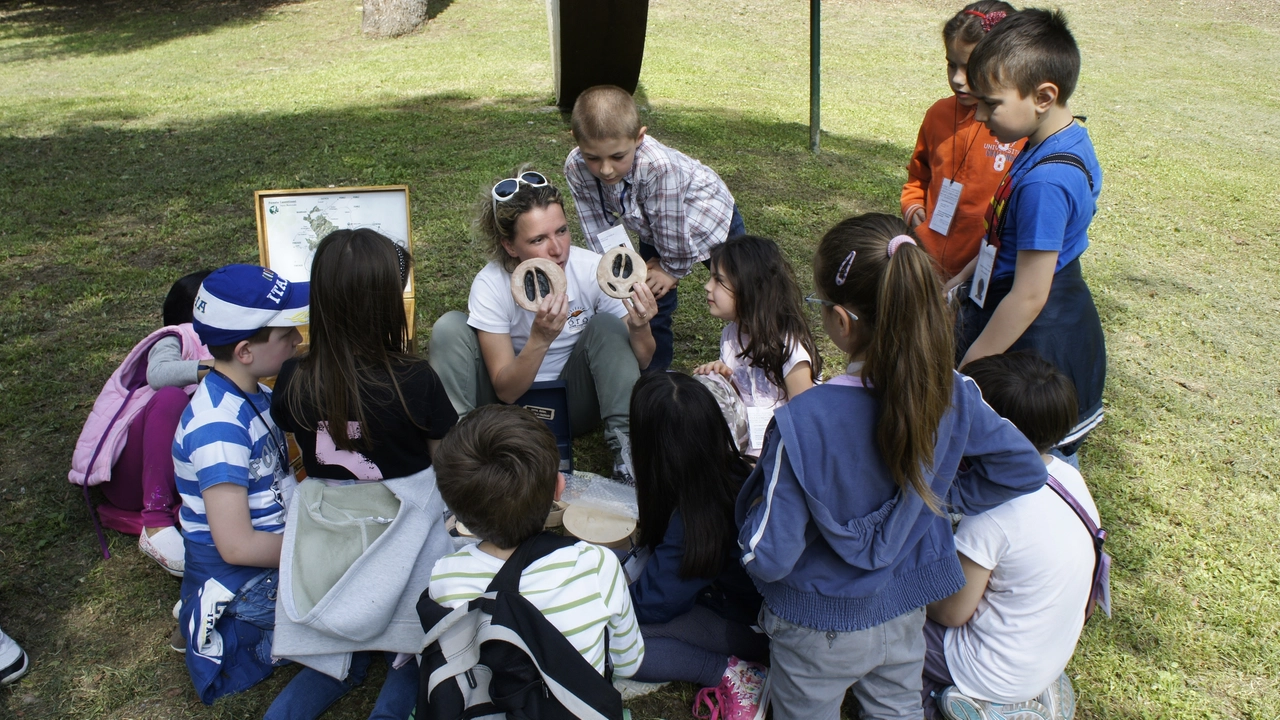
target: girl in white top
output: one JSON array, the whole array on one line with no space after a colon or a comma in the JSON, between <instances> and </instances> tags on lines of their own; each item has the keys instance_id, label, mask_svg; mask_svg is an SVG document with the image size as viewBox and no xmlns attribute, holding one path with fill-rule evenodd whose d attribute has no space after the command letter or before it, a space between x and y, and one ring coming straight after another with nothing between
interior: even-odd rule
<instances>
[{"instance_id":1,"label":"girl in white top","mask_svg":"<svg viewBox=\"0 0 1280 720\"><path fill-rule=\"evenodd\" d=\"M695 374L719 374L730 380L748 408L752 429L751 446L742 450L755 457L760 451L762 432L775 409L811 387L819 376L821 362L802 308L802 298L789 265L774 240L742 234L713 249L709 262L711 277L705 287L711 316L729 321L722 333L720 359L695 368Z\"/></svg>"}]
</instances>

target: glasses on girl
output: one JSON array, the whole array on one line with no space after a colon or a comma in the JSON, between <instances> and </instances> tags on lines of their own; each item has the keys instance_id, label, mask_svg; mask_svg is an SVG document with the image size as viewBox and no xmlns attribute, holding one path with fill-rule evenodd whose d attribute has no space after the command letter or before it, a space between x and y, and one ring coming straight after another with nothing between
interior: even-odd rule
<instances>
[{"instance_id":1,"label":"glasses on girl","mask_svg":"<svg viewBox=\"0 0 1280 720\"><path fill-rule=\"evenodd\" d=\"M501 180L494 185L491 192L493 211L496 218L496 207L498 202L505 202L517 193L521 184L533 187L539 187L549 185L549 181L540 173L533 171L527 171L515 177Z\"/></svg>"},{"instance_id":2,"label":"glasses on girl","mask_svg":"<svg viewBox=\"0 0 1280 720\"><path fill-rule=\"evenodd\" d=\"M808 294L803 300L811 306L815 306L816 310L824 306L844 311L853 320L859 320L858 316L853 313L843 306L820 297L815 293Z\"/></svg>"}]
</instances>

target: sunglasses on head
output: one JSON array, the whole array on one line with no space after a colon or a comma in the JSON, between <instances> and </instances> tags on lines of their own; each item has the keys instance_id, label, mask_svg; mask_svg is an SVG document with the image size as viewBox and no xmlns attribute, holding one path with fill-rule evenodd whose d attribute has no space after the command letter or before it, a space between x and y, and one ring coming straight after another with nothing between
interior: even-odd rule
<instances>
[{"instance_id":1,"label":"sunglasses on head","mask_svg":"<svg viewBox=\"0 0 1280 720\"><path fill-rule=\"evenodd\" d=\"M515 177L501 180L494 185L491 192L493 210L495 218L497 214L496 207L498 202L505 202L515 195L523 184L532 187L542 187L550 184L546 177L536 171L526 171Z\"/></svg>"}]
</instances>

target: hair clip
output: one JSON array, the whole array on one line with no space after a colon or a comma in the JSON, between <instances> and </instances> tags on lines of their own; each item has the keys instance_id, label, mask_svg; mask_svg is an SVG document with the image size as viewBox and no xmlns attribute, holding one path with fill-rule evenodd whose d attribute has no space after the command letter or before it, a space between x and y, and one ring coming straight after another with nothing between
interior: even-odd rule
<instances>
[{"instance_id":1,"label":"hair clip","mask_svg":"<svg viewBox=\"0 0 1280 720\"><path fill-rule=\"evenodd\" d=\"M984 33L989 32L994 26L1007 17L1006 11L997 10L986 14L976 10L964 10L965 14L972 15L980 19Z\"/></svg>"},{"instance_id":2,"label":"hair clip","mask_svg":"<svg viewBox=\"0 0 1280 720\"><path fill-rule=\"evenodd\" d=\"M857 250L851 250L839 267L835 278L836 286L842 286L845 282L857 253Z\"/></svg>"},{"instance_id":3,"label":"hair clip","mask_svg":"<svg viewBox=\"0 0 1280 720\"><path fill-rule=\"evenodd\" d=\"M891 239L887 247L887 255L891 258L901 245L907 244L916 245L916 241L912 238L906 235L899 235Z\"/></svg>"},{"instance_id":4,"label":"hair clip","mask_svg":"<svg viewBox=\"0 0 1280 720\"><path fill-rule=\"evenodd\" d=\"M395 249L397 254L399 274L402 287L408 283L408 272L406 252L399 244L392 243Z\"/></svg>"}]
</instances>

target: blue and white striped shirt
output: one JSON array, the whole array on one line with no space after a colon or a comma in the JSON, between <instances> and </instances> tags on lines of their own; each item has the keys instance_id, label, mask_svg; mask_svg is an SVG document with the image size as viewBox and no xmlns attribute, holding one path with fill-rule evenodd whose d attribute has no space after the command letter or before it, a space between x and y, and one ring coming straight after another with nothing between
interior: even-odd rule
<instances>
[{"instance_id":1,"label":"blue and white striped shirt","mask_svg":"<svg viewBox=\"0 0 1280 720\"><path fill-rule=\"evenodd\" d=\"M202 494L207 488L224 483L232 483L246 488L252 526L258 531L283 533L285 517L281 485L289 469L281 461L285 438L270 416L271 391L264 386L248 397L252 404L225 378L211 372L202 382L182 415L176 432L172 450L177 488L183 503L180 515L181 526L188 550L188 560L225 564L214 548ZM207 573L218 576L218 567L207 567Z\"/></svg>"}]
</instances>

